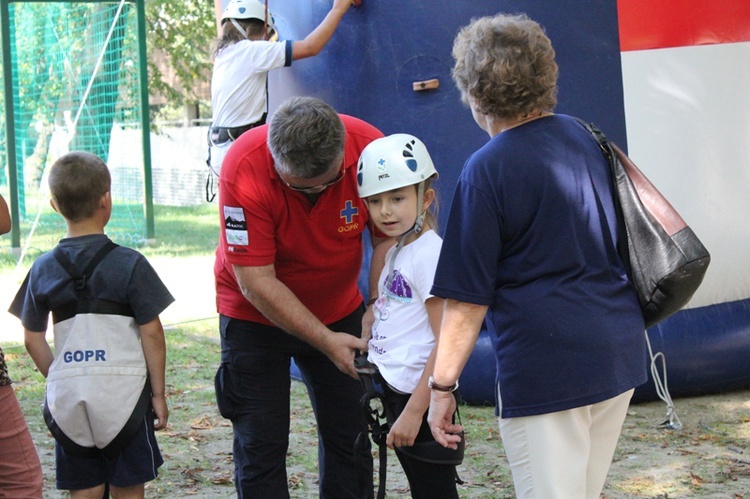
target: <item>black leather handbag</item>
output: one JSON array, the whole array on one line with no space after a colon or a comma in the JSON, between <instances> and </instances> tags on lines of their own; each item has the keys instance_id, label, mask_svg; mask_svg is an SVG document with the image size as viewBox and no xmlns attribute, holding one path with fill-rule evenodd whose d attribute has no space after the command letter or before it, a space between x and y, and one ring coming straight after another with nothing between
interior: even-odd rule
<instances>
[{"instance_id":1,"label":"black leather handbag","mask_svg":"<svg viewBox=\"0 0 750 499\"><path fill-rule=\"evenodd\" d=\"M602 150L611 168L615 197L615 206L621 226L620 231L624 227L627 238L620 238L619 252L629 269L629 274L637 292L647 328L665 319L686 305L702 282L710 262L710 254L692 230L671 205L627 156L594 125L578 120L593 136Z\"/></svg>"}]
</instances>

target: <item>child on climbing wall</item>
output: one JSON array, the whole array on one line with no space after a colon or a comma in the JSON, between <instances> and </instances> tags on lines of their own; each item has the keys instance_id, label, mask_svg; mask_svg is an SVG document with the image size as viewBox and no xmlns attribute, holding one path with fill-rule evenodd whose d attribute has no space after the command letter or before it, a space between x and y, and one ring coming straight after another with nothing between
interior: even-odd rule
<instances>
[{"instance_id":1,"label":"child on climbing wall","mask_svg":"<svg viewBox=\"0 0 750 499\"><path fill-rule=\"evenodd\" d=\"M273 17L258 0L231 0L224 11L221 18L222 34L215 49L214 66L211 85L213 120L208 135L209 152L208 165L210 170L207 185L207 201L212 201L215 195L213 186L214 178L219 176L223 159L231 143L246 131L265 123L268 109L267 82L268 71L277 68L290 66L292 61L317 55L329 41L344 15L352 4L360 4L359 0L335 0L329 13L315 29L301 41L279 41Z\"/></svg>"}]
</instances>

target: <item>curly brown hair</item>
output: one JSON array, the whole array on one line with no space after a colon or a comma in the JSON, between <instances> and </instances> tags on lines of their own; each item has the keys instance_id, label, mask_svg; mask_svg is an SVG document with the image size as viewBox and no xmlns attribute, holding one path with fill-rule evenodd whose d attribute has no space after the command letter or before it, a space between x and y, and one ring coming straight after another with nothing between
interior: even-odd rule
<instances>
[{"instance_id":1,"label":"curly brown hair","mask_svg":"<svg viewBox=\"0 0 750 499\"><path fill-rule=\"evenodd\" d=\"M460 30L454 41L453 54L455 61L452 76L461 94L462 100L467 106L473 103L476 110L483 114L506 118L526 116L533 111L552 112L557 102L557 89L558 67L555 61L555 52L549 39L540 25L523 14L512 15L500 14L476 19Z\"/></svg>"}]
</instances>

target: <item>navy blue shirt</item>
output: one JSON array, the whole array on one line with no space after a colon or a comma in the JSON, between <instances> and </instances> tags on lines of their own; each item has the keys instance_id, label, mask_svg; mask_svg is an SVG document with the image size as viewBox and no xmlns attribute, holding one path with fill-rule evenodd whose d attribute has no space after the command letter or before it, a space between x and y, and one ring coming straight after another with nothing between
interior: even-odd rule
<instances>
[{"instance_id":1,"label":"navy blue shirt","mask_svg":"<svg viewBox=\"0 0 750 499\"><path fill-rule=\"evenodd\" d=\"M616 249L616 225L608 163L588 131L568 116L554 114L499 133L469 158L461 174L452 203L432 295L490 307L486 321L497 353L497 378L501 393L502 417L515 417L549 413L604 401L647 381L644 324L637 297Z\"/></svg>"},{"instance_id":2,"label":"navy blue shirt","mask_svg":"<svg viewBox=\"0 0 750 499\"><path fill-rule=\"evenodd\" d=\"M137 324L143 325L158 317L174 300L156 272L143 255L132 249L120 246L107 255L93 273L89 281L90 292L99 299L129 305ZM57 261L51 251L37 258L30 270L26 280L19 290L9 310L14 315L20 318L24 327L32 331L46 332L50 311L77 299L71 277ZM60 240L59 246L78 269L84 269L92 257L110 240L106 235L96 234Z\"/></svg>"}]
</instances>

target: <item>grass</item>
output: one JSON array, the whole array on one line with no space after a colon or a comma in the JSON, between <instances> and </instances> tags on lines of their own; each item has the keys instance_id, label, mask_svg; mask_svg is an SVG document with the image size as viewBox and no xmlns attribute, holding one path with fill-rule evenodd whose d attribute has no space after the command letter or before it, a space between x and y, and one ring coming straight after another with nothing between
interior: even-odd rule
<instances>
[{"instance_id":1,"label":"grass","mask_svg":"<svg viewBox=\"0 0 750 499\"><path fill-rule=\"evenodd\" d=\"M214 321L205 320L179 325L166 331L168 358L167 378L170 413L168 430L156 434L165 460L158 479L147 484L147 497L232 497L234 493L231 434L231 425L219 415L215 405L213 378L220 356ZM512 487L508 471L499 459L501 447L492 408L464 406L462 410L462 417L471 439L463 468L459 471L466 484L461 487L463 497L512 497ZM6 357L18 399L22 407L43 463L47 498L66 497L54 489L54 443L45 426L41 414L41 406L44 396L44 381L21 345L6 349ZM292 386L290 449L287 456L288 481L291 496L301 498L317 496L317 438L315 422L304 385L295 381ZM402 495L407 491L405 478L392 451L389 450L388 495ZM466 469L483 470L479 473L466 473Z\"/></svg>"},{"instance_id":2,"label":"grass","mask_svg":"<svg viewBox=\"0 0 750 499\"><path fill-rule=\"evenodd\" d=\"M603 496L607 499L638 497L660 498L688 496L750 498L750 464L745 456L750 449L750 405L746 392L708 398L684 399L675 401L686 428L681 432L665 431L654 428L665 412L663 404L656 402L631 407ZM214 398L213 377L220 358L216 320L211 319L177 323L166 330L168 401L170 409L169 427L156 435L165 460L158 479L147 485L147 497L169 498L186 496L209 498L234 497L231 425L218 414ZM459 486L461 498L514 498L512 483L492 407L463 406L460 413L467 433L467 446L464 462L457 471L466 484ZM147 256L182 258L213 254L216 245L218 226L215 204L186 208L155 207L157 241L155 245L137 248ZM23 346L4 346L11 377L43 464L46 498L68 497L54 489L54 442L44 424L41 412L44 395L44 379L36 370ZM317 497L317 439L315 422L304 385L299 382L292 382L290 447L287 462L290 495L295 498ZM393 452L388 453L388 496L393 497L408 495L407 483ZM52 246L63 234L45 223L39 227L36 241L49 241ZM0 249L0 273L14 269L16 261L3 247L9 238L4 235Z\"/></svg>"},{"instance_id":3,"label":"grass","mask_svg":"<svg viewBox=\"0 0 750 499\"><path fill-rule=\"evenodd\" d=\"M154 206L155 243L146 245L132 243L123 235L112 236L117 243L136 248L147 257L159 256L182 257L212 254L217 245L219 230L217 208L215 204L204 204L186 207ZM50 209L44 209L35 226L33 218L20 223L21 236L20 241L21 250L27 248L21 267L28 268L38 256L52 249L65 234L65 227L61 217ZM10 252L11 237L7 235L0 240L0 272L16 267L18 260L18 252ZM28 239L33 225L34 228L30 244Z\"/></svg>"}]
</instances>

